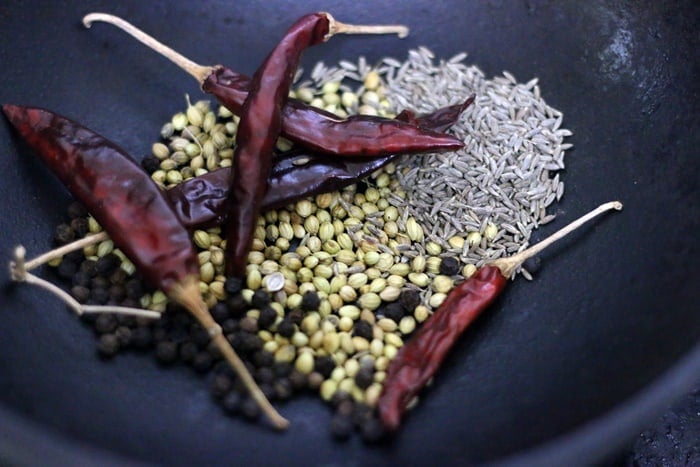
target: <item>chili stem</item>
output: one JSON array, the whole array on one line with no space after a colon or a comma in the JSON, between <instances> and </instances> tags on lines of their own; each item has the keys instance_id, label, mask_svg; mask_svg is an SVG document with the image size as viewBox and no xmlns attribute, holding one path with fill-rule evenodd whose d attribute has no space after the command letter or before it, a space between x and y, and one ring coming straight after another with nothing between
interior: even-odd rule
<instances>
[{"instance_id":1,"label":"chili stem","mask_svg":"<svg viewBox=\"0 0 700 467\"><path fill-rule=\"evenodd\" d=\"M49 262L55 259L60 258L71 252L99 243L109 238L105 231L99 233L87 236L81 239L72 242L55 249L49 251L31 260L27 261L23 268L26 270L31 270L41 265Z\"/></svg>"},{"instance_id":2,"label":"chili stem","mask_svg":"<svg viewBox=\"0 0 700 467\"><path fill-rule=\"evenodd\" d=\"M207 331L224 358L232 367L258 405L268 418L275 428L282 430L288 428L289 421L282 417L271 404L255 381L245 365L222 332L220 325L213 319L206 305L202 300L197 279L193 276L190 280L175 288L171 293L173 299L185 306Z\"/></svg>"},{"instance_id":3,"label":"chili stem","mask_svg":"<svg viewBox=\"0 0 700 467\"><path fill-rule=\"evenodd\" d=\"M35 285L53 294L63 301L78 315L85 313L115 313L157 319L161 317L160 313L155 311L129 307L116 306L86 305L82 305L69 294L54 284L28 272L28 266L31 262L25 262L26 249L22 246L15 247L14 260L10 262L10 271L12 279L17 282L23 282L28 284Z\"/></svg>"},{"instance_id":4,"label":"chili stem","mask_svg":"<svg viewBox=\"0 0 700 467\"><path fill-rule=\"evenodd\" d=\"M214 71L215 67L201 65L189 59L121 18L110 14L96 12L85 15L83 19L83 24L86 28L90 28L94 22L104 22L112 25L122 30L134 38L171 61L196 79L201 84Z\"/></svg>"},{"instance_id":5,"label":"chili stem","mask_svg":"<svg viewBox=\"0 0 700 467\"><path fill-rule=\"evenodd\" d=\"M143 44L160 54L191 75L201 84L214 71L215 67L201 65L193 61L121 18L111 14L95 12L83 16L83 24L86 28L90 28L94 22L102 22L110 24L122 30ZM397 34L400 39L408 36L409 28L403 25L355 25L347 24L337 21L329 13L323 13L327 16L329 23L329 31L324 40L326 41L336 34Z\"/></svg>"},{"instance_id":6,"label":"chili stem","mask_svg":"<svg viewBox=\"0 0 700 467\"><path fill-rule=\"evenodd\" d=\"M328 19L329 23L329 31L324 40L327 41L334 35L339 34L397 34L399 38L405 38L409 32L409 28L404 25L363 25L347 24L336 20L331 14L324 12Z\"/></svg>"},{"instance_id":7,"label":"chili stem","mask_svg":"<svg viewBox=\"0 0 700 467\"><path fill-rule=\"evenodd\" d=\"M549 246L580 227L587 222L601 214L612 209L616 210L620 210L624 207L620 201L612 201L603 204L581 217L572 222L538 243L523 251L510 257L497 259L489 264L496 267L500 270L504 277L509 278L522 263L528 259L536 255Z\"/></svg>"}]
</instances>

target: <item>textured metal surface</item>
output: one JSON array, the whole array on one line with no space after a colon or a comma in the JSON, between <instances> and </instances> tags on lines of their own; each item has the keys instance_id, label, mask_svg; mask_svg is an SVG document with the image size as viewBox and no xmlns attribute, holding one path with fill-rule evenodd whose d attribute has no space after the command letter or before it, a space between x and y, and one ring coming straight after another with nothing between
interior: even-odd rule
<instances>
[{"instance_id":1,"label":"textured metal surface","mask_svg":"<svg viewBox=\"0 0 700 467\"><path fill-rule=\"evenodd\" d=\"M626 444L673 399L689 389L700 373L700 316L697 312L699 200L697 148L700 144L698 2L562 2L538 1L436 2L249 2L27 1L9 0L0 4L0 102L43 106L75 119L109 137L137 157L147 153L163 122L184 106L184 93L200 96L194 80L112 28L98 25L86 32L79 20L88 11L102 10L123 16L202 64L221 63L250 74L294 18L309 11L327 10L346 22L404 22L413 29L409 39L339 37L306 53L306 64L367 56L370 62L388 54L401 59L408 48L426 45L445 58L463 51L490 76L507 69L524 82L537 75L547 102L563 111L575 148L567 157L567 193L556 209L560 219L547 233L604 200L620 198L626 210L596 222L545 255L535 282L515 281L496 306L467 333L430 390L392 444L368 447L356 440L341 445L331 442L326 429L331 413L315 399L305 398L280 407L293 423L288 434L273 433L265 427L226 417L209 399L203 380L184 369L162 369L144 355L128 354L106 363L96 359L92 333L53 299L36 290L2 284L0 291L0 405L26 436L6 447L37 463L36 454L22 439L48 439L77 456L82 446L141 461L174 464L307 460L314 464L353 465L364 463L420 464L425 463L458 464L491 461L514 455L522 459L584 462L599 458ZM12 245L23 242L31 254L45 250L69 199L65 191L2 122L0 126L0 212L0 253L9 258Z\"/></svg>"}]
</instances>

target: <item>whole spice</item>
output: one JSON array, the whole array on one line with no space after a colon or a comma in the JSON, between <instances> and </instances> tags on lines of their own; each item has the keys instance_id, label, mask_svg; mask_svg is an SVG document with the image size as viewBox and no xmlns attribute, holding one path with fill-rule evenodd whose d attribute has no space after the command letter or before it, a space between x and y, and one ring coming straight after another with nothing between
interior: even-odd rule
<instances>
[{"instance_id":1,"label":"whole spice","mask_svg":"<svg viewBox=\"0 0 700 467\"><path fill-rule=\"evenodd\" d=\"M399 157L399 153L373 158L361 159L341 157L333 158L308 150L296 149L275 157L268 181L268 189L262 201L261 209L265 210L281 207L310 195L336 190L356 182ZM228 183L232 168L222 168L185 181L165 191L181 222L190 228L221 223L226 214L224 202L228 194ZM462 112L474 101L473 95L462 103L442 108L430 114L419 117L412 116L412 121L424 128L444 131L457 121ZM409 118L404 111L397 118ZM306 162L301 165L295 162L303 158Z\"/></svg>"},{"instance_id":2,"label":"whole spice","mask_svg":"<svg viewBox=\"0 0 700 467\"><path fill-rule=\"evenodd\" d=\"M601 213L612 209L621 210L623 205L617 201L604 204L558 231L546 239L522 252L507 258L500 258L482 267L474 274L450 292L446 299L438 309L400 350L389 366L377 407L382 422L390 431L398 428L402 416L416 396L435 374L450 349L467 326L487 307L493 302L504 289L508 280L522 264L527 259L539 253L545 248Z\"/></svg>"},{"instance_id":3,"label":"whole spice","mask_svg":"<svg viewBox=\"0 0 700 467\"><path fill-rule=\"evenodd\" d=\"M463 146L461 141L449 135L419 127L410 123L373 116L361 115L340 119L334 114L306 104L296 99L288 99L282 109L282 121L281 134L292 141L319 152L349 156L380 156L385 154L453 150ZM251 79L222 66L203 66L193 62L116 16L100 13L90 13L83 18L84 26L89 27L95 22L106 22L123 30L152 49L165 56L199 81L204 91L215 95L220 102L234 113L240 114L251 85ZM375 33L375 29L358 28L347 29L345 24L333 20L329 15L325 14L331 34L342 33ZM380 32L398 33L403 38L408 32L407 27L397 26Z\"/></svg>"},{"instance_id":4,"label":"whole spice","mask_svg":"<svg viewBox=\"0 0 700 467\"><path fill-rule=\"evenodd\" d=\"M144 278L191 312L209 334L212 340L246 385L252 396L277 428L285 428L288 422L277 413L264 396L210 314L202 298L199 288L199 264L189 233L177 218L160 189L140 167L118 147L101 136L70 120L42 109L3 104L3 111L20 134L76 198L83 202L114 242L139 269Z\"/></svg>"}]
</instances>

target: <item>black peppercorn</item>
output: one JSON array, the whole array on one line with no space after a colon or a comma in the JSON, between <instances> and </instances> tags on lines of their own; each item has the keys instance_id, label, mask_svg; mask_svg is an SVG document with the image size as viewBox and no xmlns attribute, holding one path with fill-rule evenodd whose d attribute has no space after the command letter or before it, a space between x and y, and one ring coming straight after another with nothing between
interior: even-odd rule
<instances>
[{"instance_id":1,"label":"black peppercorn","mask_svg":"<svg viewBox=\"0 0 700 467\"><path fill-rule=\"evenodd\" d=\"M126 291L124 286L120 284L116 284L109 287L108 292L109 298L112 302L117 303L121 302L126 296Z\"/></svg>"},{"instance_id":2,"label":"black peppercorn","mask_svg":"<svg viewBox=\"0 0 700 467\"><path fill-rule=\"evenodd\" d=\"M298 308L291 310L286 313L286 317L293 323L298 326L300 326L304 316L304 311L299 308Z\"/></svg>"},{"instance_id":3,"label":"black peppercorn","mask_svg":"<svg viewBox=\"0 0 700 467\"><path fill-rule=\"evenodd\" d=\"M275 375L273 369L269 367L261 367L256 370L255 375L255 380L261 383L272 383L275 379Z\"/></svg>"},{"instance_id":4,"label":"black peppercorn","mask_svg":"<svg viewBox=\"0 0 700 467\"><path fill-rule=\"evenodd\" d=\"M208 331L202 327L199 323L194 323L190 329L190 338L192 342L200 348L203 348L207 346L211 339Z\"/></svg>"},{"instance_id":5,"label":"black peppercorn","mask_svg":"<svg viewBox=\"0 0 700 467\"><path fill-rule=\"evenodd\" d=\"M227 298L226 303L232 316L240 316L248 310L249 306L242 294L238 293L237 294L231 295Z\"/></svg>"},{"instance_id":6,"label":"black peppercorn","mask_svg":"<svg viewBox=\"0 0 700 467\"><path fill-rule=\"evenodd\" d=\"M453 257L442 257L439 267L439 273L445 275L449 276L458 274L460 270L460 264L459 260Z\"/></svg>"},{"instance_id":7,"label":"black peppercorn","mask_svg":"<svg viewBox=\"0 0 700 467\"><path fill-rule=\"evenodd\" d=\"M98 258L96 266L97 273L103 276L107 276L111 274L121 263L121 259L116 255L112 253L110 253Z\"/></svg>"},{"instance_id":8,"label":"black peppercorn","mask_svg":"<svg viewBox=\"0 0 700 467\"><path fill-rule=\"evenodd\" d=\"M262 349L253 353L251 360L253 364L257 367L272 367L274 364L274 354L268 351Z\"/></svg>"},{"instance_id":9,"label":"black peppercorn","mask_svg":"<svg viewBox=\"0 0 700 467\"><path fill-rule=\"evenodd\" d=\"M359 388L364 389L368 387L373 383L374 379L374 368L366 366L360 368L355 375L355 383Z\"/></svg>"},{"instance_id":10,"label":"black peppercorn","mask_svg":"<svg viewBox=\"0 0 700 467\"><path fill-rule=\"evenodd\" d=\"M266 329L273 325L276 320L278 315L274 308L269 305L264 305L259 311L258 322L258 326L262 329Z\"/></svg>"},{"instance_id":11,"label":"black peppercorn","mask_svg":"<svg viewBox=\"0 0 700 467\"><path fill-rule=\"evenodd\" d=\"M98 333L102 334L111 333L115 331L117 327L117 321L114 315L105 313L103 313L98 315L95 321L95 329Z\"/></svg>"},{"instance_id":12,"label":"black peppercorn","mask_svg":"<svg viewBox=\"0 0 700 467\"><path fill-rule=\"evenodd\" d=\"M160 168L160 160L153 155L146 155L141 161L141 166L147 173L152 174Z\"/></svg>"},{"instance_id":13,"label":"black peppercorn","mask_svg":"<svg viewBox=\"0 0 700 467\"><path fill-rule=\"evenodd\" d=\"M212 356L206 351L201 351L197 353L192 361L192 365L194 369L198 372L203 373L207 371L211 368L213 361Z\"/></svg>"},{"instance_id":14,"label":"black peppercorn","mask_svg":"<svg viewBox=\"0 0 700 467\"><path fill-rule=\"evenodd\" d=\"M226 279L224 285L224 289L228 296L232 296L240 293L243 287L243 279L239 277L230 277Z\"/></svg>"},{"instance_id":15,"label":"black peppercorn","mask_svg":"<svg viewBox=\"0 0 700 467\"><path fill-rule=\"evenodd\" d=\"M290 398L293 394L294 389L292 383L290 379L285 377L277 379L273 384L274 389L276 398L281 400L285 400Z\"/></svg>"},{"instance_id":16,"label":"black peppercorn","mask_svg":"<svg viewBox=\"0 0 700 467\"><path fill-rule=\"evenodd\" d=\"M305 388L308 383L308 376L295 369L293 369L289 375L289 379L293 388L296 390L300 390Z\"/></svg>"},{"instance_id":17,"label":"black peppercorn","mask_svg":"<svg viewBox=\"0 0 700 467\"><path fill-rule=\"evenodd\" d=\"M219 399L227 395L231 389L232 385L232 380L228 375L222 374L216 374L211 380L209 386L210 392L214 398Z\"/></svg>"},{"instance_id":18,"label":"black peppercorn","mask_svg":"<svg viewBox=\"0 0 700 467\"><path fill-rule=\"evenodd\" d=\"M370 341L372 340L373 336L373 329L372 324L365 320L361 319L354 322L353 327L353 333L355 336L362 337Z\"/></svg>"},{"instance_id":19,"label":"black peppercorn","mask_svg":"<svg viewBox=\"0 0 700 467\"><path fill-rule=\"evenodd\" d=\"M109 298L109 292L107 288L101 287L94 287L91 289L90 296L88 302L92 304L104 305L108 302Z\"/></svg>"},{"instance_id":20,"label":"black peppercorn","mask_svg":"<svg viewBox=\"0 0 700 467\"><path fill-rule=\"evenodd\" d=\"M224 320L221 324L223 333L225 334L229 334L239 329L239 325L237 320L231 318Z\"/></svg>"},{"instance_id":21,"label":"black peppercorn","mask_svg":"<svg viewBox=\"0 0 700 467\"><path fill-rule=\"evenodd\" d=\"M320 303L320 298L316 292L312 291L307 291L302 298L301 306L303 310L310 311L318 310Z\"/></svg>"},{"instance_id":22,"label":"black peppercorn","mask_svg":"<svg viewBox=\"0 0 700 467\"><path fill-rule=\"evenodd\" d=\"M527 271L532 274L538 272L541 266L541 259L538 255L525 260L522 266Z\"/></svg>"},{"instance_id":23,"label":"black peppercorn","mask_svg":"<svg viewBox=\"0 0 700 467\"><path fill-rule=\"evenodd\" d=\"M408 312L413 312L417 306L421 303L420 295L418 291L413 289L405 289L400 292L399 298L399 302L404 308Z\"/></svg>"},{"instance_id":24,"label":"black peppercorn","mask_svg":"<svg viewBox=\"0 0 700 467\"><path fill-rule=\"evenodd\" d=\"M223 323L230 316L228 308L226 304L221 302L217 302L215 306L211 310L211 314L214 319L219 323Z\"/></svg>"},{"instance_id":25,"label":"black peppercorn","mask_svg":"<svg viewBox=\"0 0 700 467\"><path fill-rule=\"evenodd\" d=\"M239 328L243 331L250 333L256 333L258 330L258 321L250 316L246 316L239 321Z\"/></svg>"},{"instance_id":26,"label":"black peppercorn","mask_svg":"<svg viewBox=\"0 0 700 467\"><path fill-rule=\"evenodd\" d=\"M114 285L123 285L127 278L128 278L128 274L125 270L118 266L109 276L109 281Z\"/></svg>"},{"instance_id":27,"label":"black peppercorn","mask_svg":"<svg viewBox=\"0 0 700 467\"><path fill-rule=\"evenodd\" d=\"M277 326L277 333L286 338L291 338L296 331L296 327L289 317L285 317Z\"/></svg>"},{"instance_id":28,"label":"black peppercorn","mask_svg":"<svg viewBox=\"0 0 700 467\"><path fill-rule=\"evenodd\" d=\"M115 329L115 334L119 340L120 347L124 348L130 346L131 340L132 330L128 326L122 325Z\"/></svg>"},{"instance_id":29,"label":"black peppercorn","mask_svg":"<svg viewBox=\"0 0 700 467\"><path fill-rule=\"evenodd\" d=\"M68 217L72 219L79 218L85 218L88 214L87 208L81 203L76 201L72 201L68 206L67 211Z\"/></svg>"},{"instance_id":30,"label":"black peppercorn","mask_svg":"<svg viewBox=\"0 0 700 467\"><path fill-rule=\"evenodd\" d=\"M73 275L71 279L73 286L80 286L89 287L91 280L90 276L85 272L79 269Z\"/></svg>"},{"instance_id":31,"label":"black peppercorn","mask_svg":"<svg viewBox=\"0 0 700 467\"><path fill-rule=\"evenodd\" d=\"M285 377L290 374L294 367L292 363L288 362L273 362L272 366L276 376L279 377Z\"/></svg>"},{"instance_id":32,"label":"black peppercorn","mask_svg":"<svg viewBox=\"0 0 700 467\"><path fill-rule=\"evenodd\" d=\"M85 273L90 278L94 277L97 273L96 265L96 261L92 259L86 259L80 263L80 271Z\"/></svg>"},{"instance_id":33,"label":"black peppercorn","mask_svg":"<svg viewBox=\"0 0 700 467\"><path fill-rule=\"evenodd\" d=\"M258 404L251 396L247 396L240 402L240 413L244 415L248 420L254 420L258 418L260 414L260 409Z\"/></svg>"},{"instance_id":34,"label":"black peppercorn","mask_svg":"<svg viewBox=\"0 0 700 467\"><path fill-rule=\"evenodd\" d=\"M383 313L385 317L393 320L398 323L405 314L405 310L401 304L396 302L392 302L383 307Z\"/></svg>"},{"instance_id":35,"label":"black peppercorn","mask_svg":"<svg viewBox=\"0 0 700 467\"><path fill-rule=\"evenodd\" d=\"M90 294L90 289L84 286L77 285L71 288L71 294L78 302L83 303L87 302L89 298Z\"/></svg>"},{"instance_id":36,"label":"black peppercorn","mask_svg":"<svg viewBox=\"0 0 700 467\"><path fill-rule=\"evenodd\" d=\"M81 238L85 236L89 231L89 223L86 218L80 217L72 220L71 219L70 226L74 232L76 237L80 237Z\"/></svg>"},{"instance_id":37,"label":"black peppercorn","mask_svg":"<svg viewBox=\"0 0 700 467\"><path fill-rule=\"evenodd\" d=\"M134 328L132 332L132 346L137 349L143 350L151 346L152 342L152 335L151 331L148 327L144 326L139 326Z\"/></svg>"},{"instance_id":38,"label":"black peppercorn","mask_svg":"<svg viewBox=\"0 0 700 467\"><path fill-rule=\"evenodd\" d=\"M97 347L100 356L107 358L111 358L117 354L119 349L119 341L116 335L112 334L104 334L100 336Z\"/></svg>"},{"instance_id":39,"label":"black peppercorn","mask_svg":"<svg viewBox=\"0 0 700 467\"><path fill-rule=\"evenodd\" d=\"M233 415L238 413L241 407L242 397L240 393L236 391L231 391L223 397L222 402L222 406L227 414Z\"/></svg>"},{"instance_id":40,"label":"black peppercorn","mask_svg":"<svg viewBox=\"0 0 700 467\"><path fill-rule=\"evenodd\" d=\"M169 364L173 363L177 361L178 355L178 347L176 343L171 341L160 341L156 346L155 354L156 358L160 363L165 364Z\"/></svg>"},{"instance_id":41,"label":"black peppercorn","mask_svg":"<svg viewBox=\"0 0 700 467\"><path fill-rule=\"evenodd\" d=\"M255 308L259 309L263 308L271 302L271 299L268 293L261 289L257 289L254 293L251 299L251 305Z\"/></svg>"},{"instance_id":42,"label":"black peppercorn","mask_svg":"<svg viewBox=\"0 0 700 467\"><path fill-rule=\"evenodd\" d=\"M186 341L179 345L178 353L182 361L188 363L193 361L198 352L198 348L195 344L190 341Z\"/></svg>"},{"instance_id":43,"label":"black peppercorn","mask_svg":"<svg viewBox=\"0 0 700 467\"><path fill-rule=\"evenodd\" d=\"M126 295L130 298L137 300L141 298L144 292L143 287L140 280L136 279L129 279L125 284Z\"/></svg>"},{"instance_id":44,"label":"black peppercorn","mask_svg":"<svg viewBox=\"0 0 700 467\"><path fill-rule=\"evenodd\" d=\"M335 362L331 356L321 356L319 357L315 357L314 364L314 372L321 374L324 378L328 378L333 370L336 366Z\"/></svg>"},{"instance_id":45,"label":"black peppercorn","mask_svg":"<svg viewBox=\"0 0 700 467\"><path fill-rule=\"evenodd\" d=\"M62 278L68 280L72 279L72 276L76 273L78 269L78 265L73 261L69 260L68 258L64 257L61 262L58 266L57 271L58 275Z\"/></svg>"},{"instance_id":46,"label":"black peppercorn","mask_svg":"<svg viewBox=\"0 0 700 467\"><path fill-rule=\"evenodd\" d=\"M75 233L71 227L67 224L59 224L56 228L54 238L55 243L59 245L63 245L72 242L75 238Z\"/></svg>"}]
</instances>

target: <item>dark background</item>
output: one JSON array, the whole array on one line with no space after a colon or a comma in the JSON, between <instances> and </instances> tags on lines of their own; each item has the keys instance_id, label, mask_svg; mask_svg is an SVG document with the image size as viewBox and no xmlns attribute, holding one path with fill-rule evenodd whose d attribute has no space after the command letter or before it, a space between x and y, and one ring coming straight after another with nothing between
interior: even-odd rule
<instances>
[{"instance_id":1,"label":"dark background","mask_svg":"<svg viewBox=\"0 0 700 467\"><path fill-rule=\"evenodd\" d=\"M567 155L566 194L555 210L560 220L535 235L538 239L603 201L620 198L626 210L604 217L547 253L534 283L514 282L492 310L467 332L428 393L393 443L367 447L357 440L342 444L330 442L326 427L331 413L312 397L280 407L294 424L284 436L224 415L209 399L204 381L184 369L160 369L151 358L133 353L100 363L89 331L57 301L38 290L1 283L0 309L0 458L34 464L72 464L78 456L105 463L125 459L172 464L295 463L339 465L376 464L463 464L509 460L543 465L669 459L698 454L689 441L697 439L697 391L687 396L700 377L700 316L697 312L699 203L698 30L700 7L697 2L565 2L543 1L425 2L250 2L6 1L0 4L0 102L43 106L77 120L112 139L138 158L147 153L163 122L185 106L184 93L201 96L194 80L110 26L96 25L88 32L79 23L84 14L94 10L119 14L202 64L222 63L249 75L295 18L311 10L329 10L340 20L359 23L400 22L412 27L409 39L340 37L305 54L306 68L321 58L330 63L364 54L371 63L388 54L402 60L408 48L426 44L444 59L463 51L490 76L509 69L522 83L537 75L546 101L564 112L564 126L573 130L574 149ZM31 257L49 247L53 227L62 220L69 195L2 123L0 129L1 253L8 258L14 245L24 243ZM678 407L654 425L654 420L677 399Z\"/></svg>"}]
</instances>

